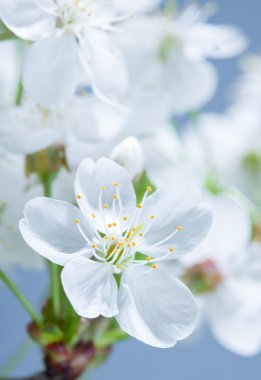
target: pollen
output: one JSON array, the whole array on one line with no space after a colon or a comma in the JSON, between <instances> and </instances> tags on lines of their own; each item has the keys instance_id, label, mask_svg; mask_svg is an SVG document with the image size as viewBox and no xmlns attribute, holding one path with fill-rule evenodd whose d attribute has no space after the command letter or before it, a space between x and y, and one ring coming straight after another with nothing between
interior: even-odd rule
<instances>
[{"instance_id":1,"label":"pollen","mask_svg":"<svg viewBox=\"0 0 261 380\"><path fill-rule=\"evenodd\" d=\"M75 224L79 224L80 222L80 220L79 219L75 219L74 222Z\"/></svg>"},{"instance_id":2,"label":"pollen","mask_svg":"<svg viewBox=\"0 0 261 380\"><path fill-rule=\"evenodd\" d=\"M173 253L174 252L174 248L172 247L170 247L169 250L169 252Z\"/></svg>"},{"instance_id":3,"label":"pollen","mask_svg":"<svg viewBox=\"0 0 261 380\"><path fill-rule=\"evenodd\" d=\"M105 241L109 240L108 236L106 234L104 237L104 240L107 240Z\"/></svg>"},{"instance_id":4,"label":"pollen","mask_svg":"<svg viewBox=\"0 0 261 380\"><path fill-rule=\"evenodd\" d=\"M131 236L131 231L127 231L127 236Z\"/></svg>"},{"instance_id":5,"label":"pollen","mask_svg":"<svg viewBox=\"0 0 261 380\"><path fill-rule=\"evenodd\" d=\"M136 246L136 242L133 241L132 244L133 247Z\"/></svg>"},{"instance_id":6,"label":"pollen","mask_svg":"<svg viewBox=\"0 0 261 380\"><path fill-rule=\"evenodd\" d=\"M157 264L153 264L152 268L155 269L157 268Z\"/></svg>"},{"instance_id":7,"label":"pollen","mask_svg":"<svg viewBox=\"0 0 261 380\"><path fill-rule=\"evenodd\" d=\"M183 229L183 227L182 226L178 226L177 229L178 231L182 231Z\"/></svg>"},{"instance_id":8,"label":"pollen","mask_svg":"<svg viewBox=\"0 0 261 380\"><path fill-rule=\"evenodd\" d=\"M137 207L140 209L142 209L143 206L140 202L140 205L139 203Z\"/></svg>"},{"instance_id":9,"label":"pollen","mask_svg":"<svg viewBox=\"0 0 261 380\"><path fill-rule=\"evenodd\" d=\"M112 241L115 241L116 239L115 235L114 237L113 235L111 238Z\"/></svg>"},{"instance_id":10,"label":"pollen","mask_svg":"<svg viewBox=\"0 0 261 380\"><path fill-rule=\"evenodd\" d=\"M92 244L92 246L90 246L94 249L98 248L97 247L97 245L96 244Z\"/></svg>"},{"instance_id":11,"label":"pollen","mask_svg":"<svg viewBox=\"0 0 261 380\"><path fill-rule=\"evenodd\" d=\"M129 248L131 248L131 244L129 242L127 246Z\"/></svg>"},{"instance_id":12,"label":"pollen","mask_svg":"<svg viewBox=\"0 0 261 380\"><path fill-rule=\"evenodd\" d=\"M134 226L132 229L133 232L136 232L136 228Z\"/></svg>"},{"instance_id":13,"label":"pollen","mask_svg":"<svg viewBox=\"0 0 261 380\"><path fill-rule=\"evenodd\" d=\"M96 214L92 213L91 216L91 217L95 219L96 218Z\"/></svg>"},{"instance_id":14,"label":"pollen","mask_svg":"<svg viewBox=\"0 0 261 380\"><path fill-rule=\"evenodd\" d=\"M108 228L112 228L112 224L110 222L108 225Z\"/></svg>"},{"instance_id":15,"label":"pollen","mask_svg":"<svg viewBox=\"0 0 261 380\"><path fill-rule=\"evenodd\" d=\"M129 219L125 216L124 215L122 219L124 220L122 221L127 221Z\"/></svg>"},{"instance_id":16,"label":"pollen","mask_svg":"<svg viewBox=\"0 0 261 380\"><path fill-rule=\"evenodd\" d=\"M152 189L149 185L146 189L146 191L150 193L151 191L152 193Z\"/></svg>"},{"instance_id":17,"label":"pollen","mask_svg":"<svg viewBox=\"0 0 261 380\"><path fill-rule=\"evenodd\" d=\"M104 204L104 209L108 209L109 208L108 204Z\"/></svg>"},{"instance_id":18,"label":"pollen","mask_svg":"<svg viewBox=\"0 0 261 380\"><path fill-rule=\"evenodd\" d=\"M150 219L154 220L155 219L155 215L151 215L150 218Z\"/></svg>"},{"instance_id":19,"label":"pollen","mask_svg":"<svg viewBox=\"0 0 261 380\"><path fill-rule=\"evenodd\" d=\"M106 190L106 187L105 186L101 186L100 189L102 191Z\"/></svg>"},{"instance_id":20,"label":"pollen","mask_svg":"<svg viewBox=\"0 0 261 380\"><path fill-rule=\"evenodd\" d=\"M119 242L118 245L118 247L121 247L125 244L123 242Z\"/></svg>"},{"instance_id":21,"label":"pollen","mask_svg":"<svg viewBox=\"0 0 261 380\"><path fill-rule=\"evenodd\" d=\"M113 194L113 199L116 199L114 200L118 199L118 195L117 194Z\"/></svg>"},{"instance_id":22,"label":"pollen","mask_svg":"<svg viewBox=\"0 0 261 380\"><path fill-rule=\"evenodd\" d=\"M141 237L143 237L143 233L142 232L138 235Z\"/></svg>"},{"instance_id":23,"label":"pollen","mask_svg":"<svg viewBox=\"0 0 261 380\"><path fill-rule=\"evenodd\" d=\"M77 194L76 197L79 201L82 197L80 194Z\"/></svg>"},{"instance_id":24,"label":"pollen","mask_svg":"<svg viewBox=\"0 0 261 380\"><path fill-rule=\"evenodd\" d=\"M120 269L124 269L122 265L118 265L119 270Z\"/></svg>"},{"instance_id":25,"label":"pollen","mask_svg":"<svg viewBox=\"0 0 261 380\"><path fill-rule=\"evenodd\" d=\"M119 186L119 182L117 181L115 181L114 184L115 187L118 187Z\"/></svg>"},{"instance_id":26,"label":"pollen","mask_svg":"<svg viewBox=\"0 0 261 380\"><path fill-rule=\"evenodd\" d=\"M146 259L146 261L150 262L151 261L151 257L149 255Z\"/></svg>"},{"instance_id":27,"label":"pollen","mask_svg":"<svg viewBox=\"0 0 261 380\"><path fill-rule=\"evenodd\" d=\"M118 225L116 224L118 223L114 222L111 224L115 227Z\"/></svg>"}]
</instances>

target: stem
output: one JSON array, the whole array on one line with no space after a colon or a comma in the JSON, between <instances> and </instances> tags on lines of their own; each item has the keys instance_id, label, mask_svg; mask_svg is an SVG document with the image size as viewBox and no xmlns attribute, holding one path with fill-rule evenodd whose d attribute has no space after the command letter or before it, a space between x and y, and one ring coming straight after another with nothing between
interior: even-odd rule
<instances>
[{"instance_id":1,"label":"stem","mask_svg":"<svg viewBox=\"0 0 261 380\"><path fill-rule=\"evenodd\" d=\"M59 318L61 310L61 291L60 274L60 270L59 266L51 262L49 262L50 275L51 289L51 296L53 309L53 313L55 318ZM42 182L43 183L44 191L44 195L47 197L51 197L52 189L52 181L50 177L46 177Z\"/></svg>"},{"instance_id":2,"label":"stem","mask_svg":"<svg viewBox=\"0 0 261 380\"><path fill-rule=\"evenodd\" d=\"M4 272L0 269L0 278L14 295L20 302L24 308L31 317L37 324L39 326L43 325L42 324L41 320L37 313L32 306L24 296L18 289L15 285Z\"/></svg>"}]
</instances>

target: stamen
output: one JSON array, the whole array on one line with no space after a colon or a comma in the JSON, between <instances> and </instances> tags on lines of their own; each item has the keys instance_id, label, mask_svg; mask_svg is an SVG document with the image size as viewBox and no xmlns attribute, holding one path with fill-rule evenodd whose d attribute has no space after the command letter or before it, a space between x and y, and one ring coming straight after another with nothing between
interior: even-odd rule
<instances>
[{"instance_id":1,"label":"stamen","mask_svg":"<svg viewBox=\"0 0 261 380\"><path fill-rule=\"evenodd\" d=\"M127 221L129 219L125 216L124 215L122 219L124 220L122 221Z\"/></svg>"},{"instance_id":2,"label":"stamen","mask_svg":"<svg viewBox=\"0 0 261 380\"><path fill-rule=\"evenodd\" d=\"M119 187L119 182L117 181L115 181L114 184L115 187Z\"/></svg>"},{"instance_id":3,"label":"stamen","mask_svg":"<svg viewBox=\"0 0 261 380\"><path fill-rule=\"evenodd\" d=\"M139 203L137 207L140 209L144 208L143 207L143 206L140 202L140 205Z\"/></svg>"},{"instance_id":4,"label":"stamen","mask_svg":"<svg viewBox=\"0 0 261 380\"><path fill-rule=\"evenodd\" d=\"M105 186L101 186L100 189L101 191L105 191L106 189L106 187Z\"/></svg>"},{"instance_id":5,"label":"stamen","mask_svg":"<svg viewBox=\"0 0 261 380\"><path fill-rule=\"evenodd\" d=\"M170 247L169 250L170 253L173 253L174 252L174 248L172 247Z\"/></svg>"},{"instance_id":6,"label":"stamen","mask_svg":"<svg viewBox=\"0 0 261 380\"><path fill-rule=\"evenodd\" d=\"M177 229L178 231L182 231L183 229L183 227L182 226L178 226Z\"/></svg>"},{"instance_id":7,"label":"stamen","mask_svg":"<svg viewBox=\"0 0 261 380\"><path fill-rule=\"evenodd\" d=\"M79 201L82 197L80 194L77 194L76 197Z\"/></svg>"},{"instance_id":8,"label":"stamen","mask_svg":"<svg viewBox=\"0 0 261 380\"><path fill-rule=\"evenodd\" d=\"M151 215L150 218L150 219L154 220L156 218L155 215Z\"/></svg>"},{"instance_id":9,"label":"stamen","mask_svg":"<svg viewBox=\"0 0 261 380\"><path fill-rule=\"evenodd\" d=\"M152 267L153 269L157 269L157 264L153 264Z\"/></svg>"},{"instance_id":10,"label":"stamen","mask_svg":"<svg viewBox=\"0 0 261 380\"><path fill-rule=\"evenodd\" d=\"M113 199L116 199L114 200L118 199L118 195L117 194L113 194Z\"/></svg>"},{"instance_id":11,"label":"stamen","mask_svg":"<svg viewBox=\"0 0 261 380\"><path fill-rule=\"evenodd\" d=\"M148 193L152 192L152 189L149 185L146 189L146 190Z\"/></svg>"},{"instance_id":12,"label":"stamen","mask_svg":"<svg viewBox=\"0 0 261 380\"><path fill-rule=\"evenodd\" d=\"M79 219L75 219L74 222L75 224L79 224L80 222L80 220Z\"/></svg>"},{"instance_id":13,"label":"stamen","mask_svg":"<svg viewBox=\"0 0 261 380\"><path fill-rule=\"evenodd\" d=\"M104 209L108 209L109 208L108 204L104 204L103 208L104 206Z\"/></svg>"},{"instance_id":14,"label":"stamen","mask_svg":"<svg viewBox=\"0 0 261 380\"><path fill-rule=\"evenodd\" d=\"M150 262L152 258L149 256L146 258L146 261Z\"/></svg>"}]
</instances>

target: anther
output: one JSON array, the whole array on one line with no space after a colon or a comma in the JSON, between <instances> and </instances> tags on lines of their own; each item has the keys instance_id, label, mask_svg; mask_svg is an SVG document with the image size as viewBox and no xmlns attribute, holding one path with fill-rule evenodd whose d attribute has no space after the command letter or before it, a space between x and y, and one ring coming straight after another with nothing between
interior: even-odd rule
<instances>
[{"instance_id":1,"label":"anther","mask_svg":"<svg viewBox=\"0 0 261 380\"><path fill-rule=\"evenodd\" d=\"M150 219L154 220L152 219L155 219L155 215L151 215L150 218Z\"/></svg>"},{"instance_id":2,"label":"anther","mask_svg":"<svg viewBox=\"0 0 261 380\"><path fill-rule=\"evenodd\" d=\"M133 247L136 246L136 242L132 242L132 245Z\"/></svg>"},{"instance_id":3,"label":"anther","mask_svg":"<svg viewBox=\"0 0 261 380\"><path fill-rule=\"evenodd\" d=\"M125 216L124 215L122 219L124 220L122 221L127 221L128 218Z\"/></svg>"},{"instance_id":4,"label":"anther","mask_svg":"<svg viewBox=\"0 0 261 380\"><path fill-rule=\"evenodd\" d=\"M183 229L183 227L182 226L178 226L177 229L178 231L182 231Z\"/></svg>"},{"instance_id":5,"label":"anther","mask_svg":"<svg viewBox=\"0 0 261 380\"><path fill-rule=\"evenodd\" d=\"M106 187L105 186L101 186L100 189L102 191L106 190Z\"/></svg>"},{"instance_id":6,"label":"anther","mask_svg":"<svg viewBox=\"0 0 261 380\"><path fill-rule=\"evenodd\" d=\"M146 189L147 192L152 192L152 189L149 185Z\"/></svg>"},{"instance_id":7,"label":"anther","mask_svg":"<svg viewBox=\"0 0 261 380\"><path fill-rule=\"evenodd\" d=\"M143 237L143 233L142 232L138 235L141 237Z\"/></svg>"},{"instance_id":8,"label":"anther","mask_svg":"<svg viewBox=\"0 0 261 380\"><path fill-rule=\"evenodd\" d=\"M115 235L114 237L113 235L111 238L112 241L115 241L116 239Z\"/></svg>"},{"instance_id":9,"label":"anther","mask_svg":"<svg viewBox=\"0 0 261 380\"><path fill-rule=\"evenodd\" d=\"M152 268L155 269L157 268L157 264L153 264Z\"/></svg>"},{"instance_id":10,"label":"anther","mask_svg":"<svg viewBox=\"0 0 261 380\"><path fill-rule=\"evenodd\" d=\"M112 224L110 222L108 225L108 228L112 228Z\"/></svg>"},{"instance_id":11,"label":"anther","mask_svg":"<svg viewBox=\"0 0 261 380\"><path fill-rule=\"evenodd\" d=\"M119 182L115 181L117 182L114 182L114 186L117 187L119 186Z\"/></svg>"},{"instance_id":12,"label":"anther","mask_svg":"<svg viewBox=\"0 0 261 380\"><path fill-rule=\"evenodd\" d=\"M108 204L104 204L104 209L108 209L109 208Z\"/></svg>"},{"instance_id":13,"label":"anther","mask_svg":"<svg viewBox=\"0 0 261 380\"><path fill-rule=\"evenodd\" d=\"M146 261L150 262L151 261L151 257L149 255L146 259Z\"/></svg>"},{"instance_id":14,"label":"anther","mask_svg":"<svg viewBox=\"0 0 261 380\"><path fill-rule=\"evenodd\" d=\"M77 194L76 197L79 201L81 198L82 198L80 194Z\"/></svg>"},{"instance_id":15,"label":"anther","mask_svg":"<svg viewBox=\"0 0 261 380\"><path fill-rule=\"evenodd\" d=\"M75 219L74 222L75 224L79 224L80 222L80 220L79 219Z\"/></svg>"},{"instance_id":16,"label":"anther","mask_svg":"<svg viewBox=\"0 0 261 380\"><path fill-rule=\"evenodd\" d=\"M113 199L116 199L114 200L118 199L118 195L116 194L114 194L113 197Z\"/></svg>"},{"instance_id":17,"label":"anther","mask_svg":"<svg viewBox=\"0 0 261 380\"><path fill-rule=\"evenodd\" d=\"M96 218L96 214L92 213L91 216L91 217L95 219Z\"/></svg>"},{"instance_id":18,"label":"anther","mask_svg":"<svg viewBox=\"0 0 261 380\"><path fill-rule=\"evenodd\" d=\"M143 207L141 203L140 204L139 203L137 207L140 209L142 209L142 207Z\"/></svg>"},{"instance_id":19,"label":"anther","mask_svg":"<svg viewBox=\"0 0 261 380\"><path fill-rule=\"evenodd\" d=\"M169 252L173 253L174 252L174 248L172 247L170 247L169 250Z\"/></svg>"},{"instance_id":20,"label":"anther","mask_svg":"<svg viewBox=\"0 0 261 380\"><path fill-rule=\"evenodd\" d=\"M115 227L118 225L116 224L118 223L114 222L111 224Z\"/></svg>"},{"instance_id":21,"label":"anther","mask_svg":"<svg viewBox=\"0 0 261 380\"><path fill-rule=\"evenodd\" d=\"M96 244L92 244L92 248L95 249L97 248L97 245Z\"/></svg>"}]
</instances>

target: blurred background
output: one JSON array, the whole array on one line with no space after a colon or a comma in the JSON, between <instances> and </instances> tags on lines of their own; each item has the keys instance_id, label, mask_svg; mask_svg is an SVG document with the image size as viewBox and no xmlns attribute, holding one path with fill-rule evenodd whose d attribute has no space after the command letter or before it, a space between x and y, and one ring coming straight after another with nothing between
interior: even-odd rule
<instances>
[{"instance_id":1,"label":"blurred background","mask_svg":"<svg viewBox=\"0 0 261 380\"><path fill-rule=\"evenodd\" d=\"M116 346L107 363L91 374L90 379L95 380L103 380L107 379L120 380L146 379L155 380L159 378L166 380L188 380L192 379L201 380L218 380L222 379L229 380L261 380L261 354L248 358L238 356L227 351L218 344L204 325L200 330L189 339L180 343L172 349L164 350L156 349L131 339ZM2 377L9 372L13 375L27 375L39 370L41 365L41 357L39 352L26 338L24 327L28 321L26 314L14 298L5 289L1 289L0 296L0 335L1 339L0 354L0 373ZM212 17L212 23L233 24L239 27L248 37L250 41L249 52L260 53L261 40L261 0L242 1L236 0L217 0L218 12ZM216 95L205 109L209 111L222 111L229 104L232 85L239 72L238 58L213 62L219 70L219 87ZM47 274L19 271L12 275L23 291L37 308L43 302L48 282ZM18 359L25 358L15 371L12 371L12 367ZM11 361L7 359L16 349L17 353ZM201 0L203 5L206 1Z\"/></svg>"}]
</instances>

